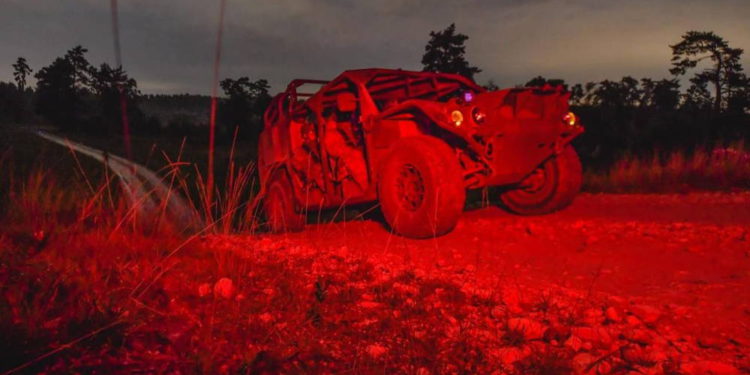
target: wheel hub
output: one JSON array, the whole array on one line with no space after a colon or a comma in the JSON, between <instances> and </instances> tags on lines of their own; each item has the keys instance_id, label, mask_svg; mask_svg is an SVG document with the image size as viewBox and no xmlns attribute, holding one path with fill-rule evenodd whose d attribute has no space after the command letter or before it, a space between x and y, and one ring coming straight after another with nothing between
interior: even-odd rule
<instances>
[{"instance_id":1,"label":"wheel hub","mask_svg":"<svg viewBox=\"0 0 750 375\"><path fill-rule=\"evenodd\" d=\"M521 184L521 187L523 191L531 193L536 192L543 188L545 184L546 180L546 174L544 168L540 168L535 169L527 178L525 178Z\"/></svg>"},{"instance_id":2,"label":"wheel hub","mask_svg":"<svg viewBox=\"0 0 750 375\"><path fill-rule=\"evenodd\" d=\"M407 164L402 166L396 179L396 188L402 207L410 211L415 211L421 206L424 199L424 182L421 174L412 164Z\"/></svg>"}]
</instances>

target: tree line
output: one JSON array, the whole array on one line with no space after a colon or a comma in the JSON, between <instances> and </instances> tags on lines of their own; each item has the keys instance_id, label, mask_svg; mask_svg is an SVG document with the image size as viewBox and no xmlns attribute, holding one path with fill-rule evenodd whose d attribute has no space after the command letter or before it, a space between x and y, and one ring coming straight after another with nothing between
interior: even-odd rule
<instances>
[{"instance_id":1,"label":"tree line","mask_svg":"<svg viewBox=\"0 0 750 375\"><path fill-rule=\"evenodd\" d=\"M554 79L537 76L518 87L561 86L570 93L570 106L582 119L586 132L574 142L588 168L607 168L617 159L626 155L651 156L664 156L677 149L688 151L701 147L750 141L750 82L741 65L742 49L732 48L726 40L712 32L702 31L687 31L675 45L670 45L672 56L668 70L672 77L658 80L626 76L618 80L607 80L569 85L562 79ZM469 64L465 56L465 43L469 36L456 32L455 25L451 24L444 30L431 32L422 61L425 71L453 73L472 78L482 70ZM681 79L692 73L687 90L682 90ZM489 89L498 89L491 80L484 86Z\"/></svg>"},{"instance_id":2,"label":"tree line","mask_svg":"<svg viewBox=\"0 0 750 375\"><path fill-rule=\"evenodd\" d=\"M21 123L39 120L53 125L64 131L91 134L120 134L124 110L132 132L139 134L165 133L182 136L203 132L202 126L208 123L207 115L210 97L201 95L180 94L174 95L143 95L138 88L137 81L131 77L120 67L113 67L105 63L95 66L86 59L87 49L77 45L35 73L24 57L19 57L13 65L15 84L0 82L0 121ZM231 135L235 127L241 127L251 136L256 136L262 126L262 114L271 99L268 82L263 79L252 81L246 77L236 79L226 78L219 83L226 97L221 98L218 116L220 134ZM30 88L27 83L32 74L36 81L36 87ZM165 109L172 112L171 116L158 116Z\"/></svg>"},{"instance_id":3,"label":"tree line","mask_svg":"<svg viewBox=\"0 0 750 375\"><path fill-rule=\"evenodd\" d=\"M571 107L580 115L587 132L575 144L589 165L606 167L625 154L650 154L678 149L690 150L702 146L750 139L750 82L741 65L742 49L731 47L726 40L712 32L688 31L676 43L670 46L672 57L667 69L672 78L660 79L626 77L616 80L569 84L565 80L538 76L517 87L561 86L570 93ZM15 84L0 82L0 121L24 122L35 116L66 131L106 134L116 134L120 131L123 107L135 133L203 134L202 125L207 123L209 97L197 95L142 95L135 80L120 67L113 67L105 63L95 66L86 59L86 49L78 45L35 73L22 56L13 65ZM223 79L220 84L225 96L220 99L218 114L219 134L229 138L238 127L243 138L255 140L262 128L263 113L271 98L267 80L241 77ZM424 70L460 74L472 79L482 70L467 61L465 43L469 37L456 31L455 23L442 30L430 32L421 62ZM487 89L498 89L492 80L484 84ZM32 74L36 81L35 87L29 87L28 79ZM689 84L684 90L682 85L686 80Z\"/></svg>"}]
</instances>

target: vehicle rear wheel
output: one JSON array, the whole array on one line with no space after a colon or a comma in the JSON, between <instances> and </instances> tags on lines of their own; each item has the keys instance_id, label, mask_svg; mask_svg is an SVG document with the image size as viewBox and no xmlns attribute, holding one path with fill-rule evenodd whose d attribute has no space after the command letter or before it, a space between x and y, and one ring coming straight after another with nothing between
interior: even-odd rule
<instances>
[{"instance_id":1,"label":"vehicle rear wheel","mask_svg":"<svg viewBox=\"0 0 750 375\"><path fill-rule=\"evenodd\" d=\"M508 210L521 215L535 215L548 213L560 210L570 205L579 191L582 183L582 167L576 151L571 145L567 145L561 153L546 160L520 183L517 188L503 192L500 197L503 204Z\"/></svg>"},{"instance_id":2,"label":"vehicle rear wheel","mask_svg":"<svg viewBox=\"0 0 750 375\"><path fill-rule=\"evenodd\" d=\"M305 224L305 216L297 211L292 188L291 182L284 171L276 171L272 176L267 186L267 190L264 200L264 211L270 231L275 233L299 231L303 229Z\"/></svg>"},{"instance_id":3,"label":"vehicle rear wheel","mask_svg":"<svg viewBox=\"0 0 750 375\"><path fill-rule=\"evenodd\" d=\"M466 193L463 182L463 172L453 150L443 141L432 137L420 136L404 138L393 145L391 153L387 156L380 170L378 189L379 198L386 221L395 232L408 237L421 238L435 237L445 234L454 228L463 210Z\"/></svg>"}]
</instances>

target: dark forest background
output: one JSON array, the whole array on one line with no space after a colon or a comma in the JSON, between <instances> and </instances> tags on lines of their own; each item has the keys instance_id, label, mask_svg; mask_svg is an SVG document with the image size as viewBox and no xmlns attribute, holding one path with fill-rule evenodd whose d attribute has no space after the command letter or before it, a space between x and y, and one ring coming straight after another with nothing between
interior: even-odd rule
<instances>
[{"instance_id":1,"label":"dark forest background","mask_svg":"<svg viewBox=\"0 0 750 375\"><path fill-rule=\"evenodd\" d=\"M672 50L672 61L665 61L665 70L672 75L665 79L626 77L598 82L570 83L561 78L533 77L517 86L561 85L571 93L571 105L587 130L575 143L587 169L596 171L611 167L619 159L635 156L658 157L679 150L688 153L698 148L735 144L750 139L750 83L740 63L743 51L712 32L689 31L680 37L676 44L664 47ZM123 99L131 131L134 135L206 139L211 97L191 94L159 95L144 95L138 89L137 81L121 68L102 63L97 66L87 60L85 47L76 46L47 65L34 70L22 56L13 65L15 82L0 82L0 123L51 125L68 134L115 137L122 134ZM239 140L254 144L262 128L262 115L271 98L268 82L260 78L239 77L222 79L220 86L224 95L219 99L217 141L230 144L237 128ZM466 61L464 44L469 37L456 31L454 24L443 30L431 32L422 61L425 71L458 73L471 78L482 70ZM489 89L498 89L490 80L483 85ZM31 77L35 78L35 86L28 83Z\"/></svg>"}]
</instances>

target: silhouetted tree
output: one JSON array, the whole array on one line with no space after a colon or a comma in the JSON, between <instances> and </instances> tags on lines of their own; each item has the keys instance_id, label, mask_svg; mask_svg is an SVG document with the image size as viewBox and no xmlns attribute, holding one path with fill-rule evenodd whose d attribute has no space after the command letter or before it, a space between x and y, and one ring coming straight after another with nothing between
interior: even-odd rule
<instances>
[{"instance_id":1,"label":"silhouetted tree","mask_svg":"<svg viewBox=\"0 0 750 375\"><path fill-rule=\"evenodd\" d=\"M592 93L592 104L607 108L630 108L638 106L641 96L641 92L637 80L631 77L627 76L622 78L620 82L615 81L605 80L599 83Z\"/></svg>"},{"instance_id":2,"label":"silhouetted tree","mask_svg":"<svg viewBox=\"0 0 750 375\"><path fill-rule=\"evenodd\" d=\"M113 68L104 62L98 69L91 69L90 81L92 92L97 99L99 114L107 127L112 130L119 129L122 124L121 120L123 105L122 100L127 100L126 108L130 119L134 120L138 120L142 117L136 103L139 93L136 81L128 76L121 67Z\"/></svg>"},{"instance_id":3,"label":"silhouetted tree","mask_svg":"<svg viewBox=\"0 0 750 375\"><path fill-rule=\"evenodd\" d=\"M27 114L24 93L20 92L16 86L10 83L0 82L0 123L13 122L20 122L24 121Z\"/></svg>"},{"instance_id":4,"label":"silhouetted tree","mask_svg":"<svg viewBox=\"0 0 750 375\"><path fill-rule=\"evenodd\" d=\"M581 86L581 94L578 105L585 106L593 106L595 97L594 93L598 84L595 82L587 82Z\"/></svg>"},{"instance_id":5,"label":"silhouetted tree","mask_svg":"<svg viewBox=\"0 0 750 375\"><path fill-rule=\"evenodd\" d=\"M569 100L571 105L577 106L582 104L582 101L585 95L583 87L581 84L574 84L574 85L570 87L569 92L570 92L570 96Z\"/></svg>"},{"instance_id":6,"label":"silhouetted tree","mask_svg":"<svg viewBox=\"0 0 750 375\"><path fill-rule=\"evenodd\" d=\"M639 86L639 81L631 76L627 76L622 78L620 84L623 91L624 105L628 107L635 107L639 105L641 100L642 92Z\"/></svg>"},{"instance_id":7,"label":"silhouetted tree","mask_svg":"<svg viewBox=\"0 0 750 375\"><path fill-rule=\"evenodd\" d=\"M15 69L13 75L17 86L19 91L23 92L25 91L27 80L26 82L27 77L32 71L32 70L27 63L27 60L23 57L18 57L17 61L11 66Z\"/></svg>"},{"instance_id":8,"label":"silhouetted tree","mask_svg":"<svg viewBox=\"0 0 750 375\"><path fill-rule=\"evenodd\" d=\"M640 107L645 108L651 108L664 111L670 111L675 109L679 103L680 94L679 90L680 86L679 81L675 79L672 80L664 79L657 81L647 78L641 79L642 95L640 99Z\"/></svg>"},{"instance_id":9,"label":"silhouetted tree","mask_svg":"<svg viewBox=\"0 0 750 375\"><path fill-rule=\"evenodd\" d=\"M96 74L96 69L89 63L85 57L85 54L88 50L79 45L67 51L64 57L74 68L75 83L76 87L83 91L87 91L91 86L94 74Z\"/></svg>"},{"instance_id":10,"label":"silhouetted tree","mask_svg":"<svg viewBox=\"0 0 750 375\"><path fill-rule=\"evenodd\" d=\"M581 84L576 84L571 87L566 83L564 79L548 79L542 76L536 76L524 84L524 87L543 87L546 85L553 87L561 86L566 91L570 93L569 102L573 105L581 105L584 95L584 91Z\"/></svg>"},{"instance_id":11,"label":"silhouetted tree","mask_svg":"<svg viewBox=\"0 0 750 375\"><path fill-rule=\"evenodd\" d=\"M750 79L743 72L736 71L729 75L727 89L728 93L727 106L727 110L739 112L750 111Z\"/></svg>"},{"instance_id":12,"label":"silhouetted tree","mask_svg":"<svg viewBox=\"0 0 750 375\"><path fill-rule=\"evenodd\" d=\"M79 90L76 87L76 79L75 68L71 62L63 58L57 58L48 66L44 67L37 72L35 76L37 80L35 103L36 112L51 122L65 128L74 127L79 118L79 112L82 108L83 100Z\"/></svg>"},{"instance_id":13,"label":"silhouetted tree","mask_svg":"<svg viewBox=\"0 0 750 375\"><path fill-rule=\"evenodd\" d=\"M475 74L481 72L480 68L470 66L465 57L465 48L464 44L469 37L463 34L456 33L454 24L453 23L444 30L438 32L430 31L430 39L425 47L425 53L422 58L423 71L460 74L472 80Z\"/></svg>"},{"instance_id":14,"label":"silhouetted tree","mask_svg":"<svg viewBox=\"0 0 750 375\"><path fill-rule=\"evenodd\" d=\"M672 46L672 65L670 71L677 76L683 75L703 61L712 63L709 68L698 72L689 79L690 83L685 92L681 92L679 77L656 80L645 78L640 80L626 76L619 80L609 80L572 85L570 89L570 103L573 111L580 116L586 131L574 141L586 168L605 170L624 155L642 155L663 156L676 149L688 151L743 139L747 142L750 137L750 79L743 73L740 61L743 50L729 47L726 41L712 33L691 31L684 35L681 42ZM538 76L528 81L525 86L539 86L560 83Z\"/></svg>"},{"instance_id":15,"label":"silhouetted tree","mask_svg":"<svg viewBox=\"0 0 750 375\"><path fill-rule=\"evenodd\" d=\"M684 100L683 107L687 109L698 110L709 110L714 106L714 102L708 89L708 80L703 76L697 75L690 79L691 84L684 96Z\"/></svg>"},{"instance_id":16,"label":"silhouetted tree","mask_svg":"<svg viewBox=\"0 0 750 375\"><path fill-rule=\"evenodd\" d=\"M542 76L537 76L528 81L524 86L527 87L542 87L546 85L550 85L551 87L562 86L564 90L568 90L568 86L563 79L548 79Z\"/></svg>"},{"instance_id":17,"label":"silhouetted tree","mask_svg":"<svg viewBox=\"0 0 750 375\"><path fill-rule=\"evenodd\" d=\"M743 80L742 68L740 60L743 50L730 48L727 42L721 37L712 32L690 31L683 35L680 42L671 46L673 55L671 73L675 75L684 75L688 69L695 68L699 62L709 59L712 63L712 67L696 74L695 78L691 81L696 86L693 94L698 94L701 99L703 98L705 84L711 82L714 86L714 110L718 112L727 107L732 95L737 93L741 87L737 85ZM692 100L698 97L687 99Z\"/></svg>"},{"instance_id":18,"label":"silhouetted tree","mask_svg":"<svg viewBox=\"0 0 750 375\"><path fill-rule=\"evenodd\" d=\"M265 79L260 79L253 82L247 77L241 77L237 79L226 78L219 83L221 87L228 98L222 101L220 109L220 118L222 123L231 129L236 127L248 129L239 133L246 135L252 139L256 138L262 128L263 114L271 99L268 91L270 87Z\"/></svg>"},{"instance_id":19,"label":"silhouetted tree","mask_svg":"<svg viewBox=\"0 0 750 375\"><path fill-rule=\"evenodd\" d=\"M68 130L84 130L102 132L120 130L122 98L127 100L127 112L132 130L143 130L149 122L136 105L139 94L136 81L128 76L121 67L115 68L103 63L98 68L91 65L85 57L87 50L79 45L67 51L64 57L55 59L49 66L43 68L37 72L36 109L38 113L54 124Z\"/></svg>"}]
</instances>

